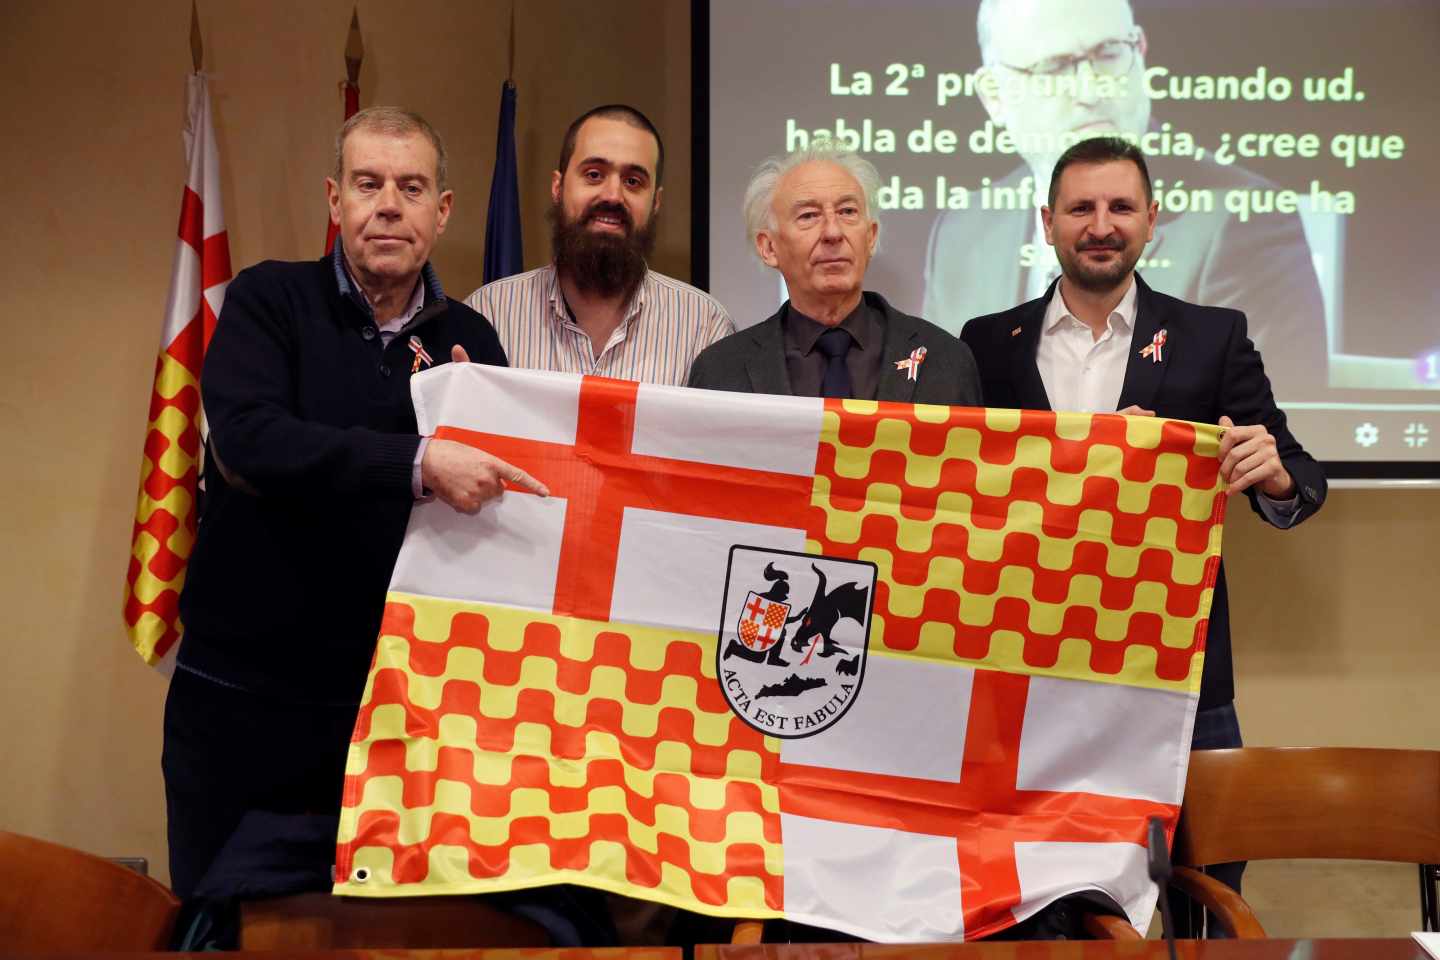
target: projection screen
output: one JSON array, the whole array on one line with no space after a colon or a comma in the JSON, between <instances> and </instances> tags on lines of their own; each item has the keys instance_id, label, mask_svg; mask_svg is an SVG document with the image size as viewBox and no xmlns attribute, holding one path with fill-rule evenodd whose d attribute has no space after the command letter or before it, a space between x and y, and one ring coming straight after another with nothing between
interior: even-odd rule
<instances>
[{"instance_id":1,"label":"projection screen","mask_svg":"<svg viewBox=\"0 0 1440 960\"><path fill-rule=\"evenodd\" d=\"M785 299L782 282L752 252L740 211L744 186L759 160L829 137L864 153L880 170L880 248L866 283L901 308L957 333L967 320L1039 296L1057 265L1038 223L1054 159L1074 139L1109 132L1132 138L1146 152L1161 210L1157 233L1138 269L1150 286L1191 301L1241 309L1295 433L1337 478L1432 478L1440 476L1440 275L1433 237L1440 212L1436 189L1440 68L1440 5L1430 0L929 0L723 0L695 5L696 279L726 304L741 327L763 320Z\"/></svg>"}]
</instances>

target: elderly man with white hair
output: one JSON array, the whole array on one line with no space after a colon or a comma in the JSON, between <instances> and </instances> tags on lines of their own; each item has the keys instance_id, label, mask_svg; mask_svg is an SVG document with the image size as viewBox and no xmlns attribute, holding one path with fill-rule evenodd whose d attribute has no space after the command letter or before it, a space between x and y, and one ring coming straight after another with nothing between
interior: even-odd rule
<instances>
[{"instance_id":1,"label":"elderly man with white hair","mask_svg":"<svg viewBox=\"0 0 1440 960\"><path fill-rule=\"evenodd\" d=\"M773 157L760 164L747 189L744 204L749 237L761 261L782 273L790 298L771 318L714 343L698 356L690 369L689 386L743 392L967 405L981 403L980 383L973 357L965 345L935 325L895 310L881 295L863 288L865 272L877 245L879 226L872 214L880 178L874 166L856 153L834 149L826 142L784 157Z\"/></svg>"}]
</instances>

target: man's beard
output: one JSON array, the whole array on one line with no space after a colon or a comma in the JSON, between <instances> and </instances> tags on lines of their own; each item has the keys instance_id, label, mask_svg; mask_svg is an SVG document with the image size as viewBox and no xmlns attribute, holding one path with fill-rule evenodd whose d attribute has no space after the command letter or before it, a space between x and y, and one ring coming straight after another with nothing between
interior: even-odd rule
<instances>
[{"instance_id":1,"label":"man's beard","mask_svg":"<svg viewBox=\"0 0 1440 960\"><path fill-rule=\"evenodd\" d=\"M1123 244L1118 248L1104 242L1091 244L1076 251L1073 258L1067 257L1067 262L1061 264L1066 280L1085 290L1094 293L1105 293L1113 290L1126 281L1139 259L1138 252L1132 256ZM1087 264L1082 256L1087 249L1109 249L1115 253L1115 258L1108 264L1093 266Z\"/></svg>"},{"instance_id":2,"label":"man's beard","mask_svg":"<svg viewBox=\"0 0 1440 960\"><path fill-rule=\"evenodd\" d=\"M568 221L560 204L553 204L550 213L552 228L552 250L556 266L569 277L581 291L607 298L619 296L628 299L646 274L646 257L654 250L657 219L653 213L645 225L637 228L624 205L598 201L574 221ZM591 232L590 226L596 217L605 214L619 218L625 232L621 235Z\"/></svg>"}]
</instances>

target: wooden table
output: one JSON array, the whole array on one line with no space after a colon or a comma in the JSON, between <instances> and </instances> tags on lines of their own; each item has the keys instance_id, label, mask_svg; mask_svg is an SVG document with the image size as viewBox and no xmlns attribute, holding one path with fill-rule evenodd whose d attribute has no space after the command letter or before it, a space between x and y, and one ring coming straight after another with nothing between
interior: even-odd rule
<instances>
[{"instance_id":1,"label":"wooden table","mask_svg":"<svg viewBox=\"0 0 1440 960\"><path fill-rule=\"evenodd\" d=\"M704 945L696 947L695 960L943 960L1167 960L1168 954L1163 940L1130 941L1077 941L914 945L830 944ZM1430 960L1429 956L1410 938L1381 939L1179 941L1178 954L1181 960ZM234 960L274 960L282 955L288 960L682 960L678 948L549 949L545 948L450 950L416 950L397 948L269 952L243 951L223 955ZM215 959L216 954L127 954L133 960ZM106 960L112 953L45 954L46 960L69 957L79 960Z\"/></svg>"},{"instance_id":2,"label":"wooden table","mask_svg":"<svg viewBox=\"0 0 1440 960\"><path fill-rule=\"evenodd\" d=\"M1127 941L1095 941L997 942L989 943L912 945L846 944L781 944L697 946L694 960L1090 960L1169 960L1164 940ZM1392 939L1266 940L1184 940L1176 942L1179 960L1430 960L1429 955L1409 937Z\"/></svg>"},{"instance_id":3,"label":"wooden table","mask_svg":"<svg viewBox=\"0 0 1440 960\"><path fill-rule=\"evenodd\" d=\"M408 949L402 948L284 951L242 951L218 953L123 953L124 960L216 960L220 958L227 960L683 960L680 948L645 947L641 948L605 948L601 949L565 948ZM118 955L104 952L79 953L8 954L0 944L0 957L24 960L29 956L41 960L112 960Z\"/></svg>"}]
</instances>

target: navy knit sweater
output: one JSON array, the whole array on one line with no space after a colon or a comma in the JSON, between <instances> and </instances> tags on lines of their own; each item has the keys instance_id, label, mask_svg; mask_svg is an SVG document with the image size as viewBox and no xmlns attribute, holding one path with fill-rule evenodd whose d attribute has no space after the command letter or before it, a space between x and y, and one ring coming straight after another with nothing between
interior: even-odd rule
<instances>
[{"instance_id":1,"label":"navy knit sweater","mask_svg":"<svg viewBox=\"0 0 1440 960\"><path fill-rule=\"evenodd\" d=\"M413 354L407 343L416 335L436 364L448 361L453 344L461 344L475 362L505 365L504 352L489 322L468 307L445 297L428 265L425 272L425 304L386 348L367 306L329 257L313 262L265 262L243 271L231 282L204 367L200 387L210 430L204 509L179 608L185 629L177 664L227 684L294 702L358 703L375 645L387 586L412 507L412 470L419 439L409 389Z\"/></svg>"}]
</instances>

